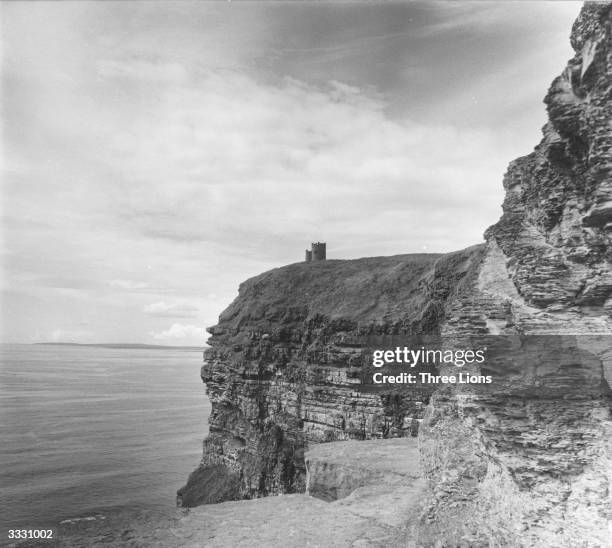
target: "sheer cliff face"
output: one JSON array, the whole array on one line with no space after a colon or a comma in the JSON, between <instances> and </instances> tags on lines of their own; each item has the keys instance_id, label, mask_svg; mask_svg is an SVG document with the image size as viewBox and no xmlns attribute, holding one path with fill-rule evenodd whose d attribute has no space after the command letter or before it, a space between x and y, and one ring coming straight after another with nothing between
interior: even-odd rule
<instances>
[{"instance_id":1,"label":"sheer cliff face","mask_svg":"<svg viewBox=\"0 0 612 548\"><path fill-rule=\"evenodd\" d=\"M612 232L612 138L610 115L612 100L609 6L601 4L586 4L574 26L571 39L576 54L561 75L555 79L545 99L550 119L543 129L544 138L532 153L511 163L504 181L506 192L503 218L487 232L488 241L497 243L509 261L508 271L518 291L528 304L541 308L592 307L598 315L603 307L611 308L612 276L609 263L612 257L609 245Z\"/></svg>"},{"instance_id":2,"label":"sheer cliff face","mask_svg":"<svg viewBox=\"0 0 612 548\"><path fill-rule=\"evenodd\" d=\"M360 382L363 349L370 335L438 334L447 303L469 278L476 275L483 247L476 246L447 256L415 255L295 264L260 275L242 284L237 298L220 317L218 325L209 329L211 336L202 372L213 407L210 419L210 436L205 440L203 462L179 494L180 503L189 506L231 498L249 498L271 494L303 491L305 478L303 451L310 444L327 441L415 435L432 390L416 390L409 393L364 393L355 388Z\"/></svg>"},{"instance_id":3,"label":"sheer cliff face","mask_svg":"<svg viewBox=\"0 0 612 548\"><path fill-rule=\"evenodd\" d=\"M289 265L248 280L213 329L202 372L213 406L202 463L178 495L184 505L304 490L304 447L322 441L402 436L418 433L422 464L429 486L417 535L417 545L480 546L607 546L612 518L612 423L610 419L610 384L612 377L612 279L610 240L612 229L612 24L610 4L586 4L573 28L571 39L576 55L552 85L545 99L549 115L541 142L532 153L511 163L504 180L506 193L501 220L486 232L487 244L445 256L419 255ZM523 341L504 359L494 362L495 383L491 389L456 392L450 389L371 394L356 390L366 339L371 334L439 334L450 348L455 340L490 335L501 337L547 336L534 342Z\"/></svg>"},{"instance_id":4,"label":"sheer cliff face","mask_svg":"<svg viewBox=\"0 0 612 548\"><path fill-rule=\"evenodd\" d=\"M552 85L545 99L549 115L541 142L530 155L512 161L504 179L506 193L501 220L486 232L487 244L479 273L471 288L449 305L449 318L440 328L446 340L474 333L473 317L486 320L489 333L504 336L522 335L529 341L496 366L495 386L491 390L459 395L440 392L433 396L419 435L420 448L431 491L419 536L425 546L435 538L451 545L568 546L609 546L612 515L612 424L610 420L610 384L612 380L612 276L610 238L612 227L612 20L610 4L585 4L570 36L576 55Z\"/></svg>"}]
</instances>

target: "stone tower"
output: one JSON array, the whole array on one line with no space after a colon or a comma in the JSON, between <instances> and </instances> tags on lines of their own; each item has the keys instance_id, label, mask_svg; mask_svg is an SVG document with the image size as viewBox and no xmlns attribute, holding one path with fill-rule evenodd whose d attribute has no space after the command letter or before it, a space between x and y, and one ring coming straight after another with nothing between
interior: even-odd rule
<instances>
[{"instance_id":1,"label":"stone tower","mask_svg":"<svg viewBox=\"0 0 612 548\"><path fill-rule=\"evenodd\" d=\"M306 262L326 260L326 243L322 242L313 242L311 245L311 250L305 250L305 260Z\"/></svg>"},{"instance_id":2,"label":"stone tower","mask_svg":"<svg viewBox=\"0 0 612 548\"><path fill-rule=\"evenodd\" d=\"M326 243L318 242L314 243L314 241L311 245L312 251L311 250L312 257L312 261L317 261L326 260Z\"/></svg>"},{"instance_id":3,"label":"stone tower","mask_svg":"<svg viewBox=\"0 0 612 548\"><path fill-rule=\"evenodd\" d=\"M326 246L325 242L312 242L312 261L324 261L326 258Z\"/></svg>"}]
</instances>

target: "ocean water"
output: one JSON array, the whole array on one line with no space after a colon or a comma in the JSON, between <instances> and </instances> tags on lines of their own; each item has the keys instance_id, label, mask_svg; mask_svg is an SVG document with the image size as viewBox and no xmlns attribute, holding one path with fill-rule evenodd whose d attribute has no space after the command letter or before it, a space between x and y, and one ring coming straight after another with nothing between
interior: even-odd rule
<instances>
[{"instance_id":1,"label":"ocean water","mask_svg":"<svg viewBox=\"0 0 612 548\"><path fill-rule=\"evenodd\" d=\"M192 350L124 349L45 345L0 345L0 521L3 529L52 527L62 520L121 511L125 509L159 511L174 507L176 491L199 462L202 438L207 434L210 404L199 376L202 359L202 352Z\"/></svg>"}]
</instances>

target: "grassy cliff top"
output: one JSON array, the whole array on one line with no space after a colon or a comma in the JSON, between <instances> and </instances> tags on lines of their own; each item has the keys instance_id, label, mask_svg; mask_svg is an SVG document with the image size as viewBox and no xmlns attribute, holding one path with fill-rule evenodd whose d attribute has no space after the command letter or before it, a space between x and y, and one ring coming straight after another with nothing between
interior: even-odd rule
<instances>
[{"instance_id":1,"label":"grassy cliff top","mask_svg":"<svg viewBox=\"0 0 612 548\"><path fill-rule=\"evenodd\" d=\"M323 315L332 319L344 318L360 322L396 321L421 314L431 301L443 302L459 287L466 276L479 261L484 245L476 245L461 251L445 254L411 254L350 260L332 260L297 263L274 269L249 279L240 285L238 298L220 315L219 326L228 327L237 327L246 321L256 319L274 319L279 313L286 314L288 309L306 311L307 316Z\"/></svg>"}]
</instances>

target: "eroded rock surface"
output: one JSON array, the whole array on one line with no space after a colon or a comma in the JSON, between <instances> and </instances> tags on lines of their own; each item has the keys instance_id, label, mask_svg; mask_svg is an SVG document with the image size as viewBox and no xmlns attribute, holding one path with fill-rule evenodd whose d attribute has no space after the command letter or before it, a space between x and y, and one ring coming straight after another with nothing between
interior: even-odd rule
<instances>
[{"instance_id":1,"label":"eroded rock surface","mask_svg":"<svg viewBox=\"0 0 612 548\"><path fill-rule=\"evenodd\" d=\"M385 490L390 491L392 486L399 486L403 488L422 477L419 453L413 437L364 441L347 441L340 443L325 443L312 446L306 453L305 460L307 470L306 491L309 495L328 501L342 499L366 485L370 491L384 485ZM360 493L365 492L361 488Z\"/></svg>"},{"instance_id":2,"label":"eroded rock surface","mask_svg":"<svg viewBox=\"0 0 612 548\"><path fill-rule=\"evenodd\" d=\"M486 232L487 244L478 277L450 306L449 318L442 327L443 339L450 345L456 337L473 336L481 321L486 321L488 333L524 341L495 366L495 386L488 390L441 391L432 397L420 434L421 453L432 496L420 530L419 543L427 545L440 541L449 545L490 546L610 546L612 537L611 461L610 378L612 351L610 235L612 186L612 59L610 3L586 3L573 28L571 40L576 53L561 76L554 81L546 98L549 115L542 141L532 153L511 163L504 181L506 193L501 220Z\"/></svg>"},{"instance_id":3,"label":"eroded rock surface","mask_svg":"<svg viewBox=\"0 0 612 548\"><path fill-rule=\"evenodd\" d=\"M179 493L179 502L186 506L218 501L218 494L228 482L234 487L227 499L249 498L282 493L305 492L304 449L314 444L335 440L415 436L432 390L395 391L373 394L358 390L364 349L370 335L437 334L445 315L446 304L459 290L464 280L475 275L482 255L482 245L448 255L405 255L354 260L294 264L265 273L242 284L237 298L220 317L218 325L212 328L202 373L212 405L209 437L205 440L202 464ZM204 490L202 477L210 488ZM220 485L212 485L215 476Z\"/></svg>"}]
</instances>

